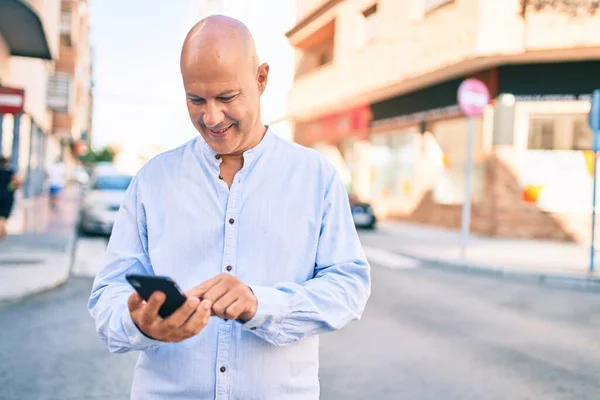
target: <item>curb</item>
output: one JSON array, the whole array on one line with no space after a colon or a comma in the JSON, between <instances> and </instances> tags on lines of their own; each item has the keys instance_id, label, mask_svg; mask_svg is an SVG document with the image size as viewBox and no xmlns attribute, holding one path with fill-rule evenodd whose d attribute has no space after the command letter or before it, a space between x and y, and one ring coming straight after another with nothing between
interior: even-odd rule
<instances>
[{"instance_id":1,"label":"curb","mask_svg":"<svg viewBox=\"0 0 600 400\"><path fill-rule=\"evenodd\" d=\"M65 250L60 258L62 259L61 268L57 276L39 285L35 288L25 291L13 297L0 298L0 308L10 304L18 303L31 297L51 291L61 286L67 282L70 276L73 261L75 246L77 239L76 231L73 229L73 233L69 236Z\"/></svg>"},{"instance_id":2,"label":"curb","mask_svg":"<svg viewBox=\"0 0 600 400\"><path fill-rule=\"evenodd\" d=\"M77 217L75 222L68 235L66 245L61 255L58 256L61 260L59 268L55 276L49 279L45 283L40 283L37 287L26 290L12 297L0 298L0 309L6 305L20 302L30 297L54 290L67 282L71 274L78 235L78 228L79 218ZM23 201L32 200L30 199L24 199Z\"/></svg>"},{"instance_id":3,"label":"curb","mask_svg":"<svg viewBox=\"0 0 600 400\"><path fill-rule=\"evenodd\" d=\"M508 269L498 266L492 266L477 264L469 262L453 261L437 258L425 257L419 256L409 252L394 250L394 253L420 262L423 267L450 271L509 280L524 283L573 288L583 289L596 292L600 292L600 276L584 276L542 272L532 271L519 271Z\"/></svg>"}]
</instances>

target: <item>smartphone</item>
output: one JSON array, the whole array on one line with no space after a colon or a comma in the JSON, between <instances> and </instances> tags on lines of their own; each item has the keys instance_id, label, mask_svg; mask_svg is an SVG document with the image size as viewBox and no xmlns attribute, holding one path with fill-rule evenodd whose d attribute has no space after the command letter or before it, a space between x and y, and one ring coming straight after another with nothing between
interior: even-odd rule
<instances>
[{"instance_id":1,"label":"smartphone","mask_svg":"<svg viewBox=\"0 0 600 400\"><path fill-rule=\"evenodd\" d=\"M144 300L148 301L153 292L158 291L165 293L166 298L158 313L162 318L166 318L170 315L185 303L186 297L178 286L171 278L164 276L133 274L127 274L126 277L127 280Z\"/></svg>"}]
</instances>

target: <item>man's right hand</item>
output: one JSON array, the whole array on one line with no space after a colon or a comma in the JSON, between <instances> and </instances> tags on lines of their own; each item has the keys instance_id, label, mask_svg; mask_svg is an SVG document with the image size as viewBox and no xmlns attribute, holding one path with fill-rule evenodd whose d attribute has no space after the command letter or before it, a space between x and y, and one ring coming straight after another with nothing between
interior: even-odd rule
<instances>
[{"instance_id":1,"label":"man's right hand","mask_svg":"<svg viewBox=\"0 0 600 400\"><path fill-rule=\"evenodd\" d=\"M154 292L148 302L144 301L138 293L134 290L128 300L128 307L133 321L142 332L148 337L165 342L180 342L190 337L197 335L208 323L211 313L211 308L212 304L207 300L201 301L196 297L188 297L187 301L178 309L168 317L163 319L157 314L165 299L165 294L161 292Z\"/></svg>"}]
</instances>

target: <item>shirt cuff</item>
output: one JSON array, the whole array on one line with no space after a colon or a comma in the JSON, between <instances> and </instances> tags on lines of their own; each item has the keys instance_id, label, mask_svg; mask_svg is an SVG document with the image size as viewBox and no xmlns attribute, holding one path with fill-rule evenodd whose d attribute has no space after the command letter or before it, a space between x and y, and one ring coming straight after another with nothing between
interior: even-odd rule
<instances>
[{"instance_id":1,"label":"shirt cuff","mask_svg":"<svg viewBox=\"0 0 600 400\"><path fill-rule=\"evenodd\" d=\"M254 285L248 285L253 292L257 299L257 310L253 318L242 325L242 330L255 330L265 325L278 325L285 315L286 304L287 302L286 295L276 288Z\"/></svg>"},{"instance_id":2,"label":"shirt cuff","mask_svg":"<svg viewBox=\"0 0 600 400\"><path fill-rule=\"evenodd\" d=\"M123 314L122 321L124 327L132 348L136 350L144 350L152 348L157 348L166 342L161 341L153 339L143 333L132 320L131 315L128 309L126 309Z\"/></svg>"}]
</instances>

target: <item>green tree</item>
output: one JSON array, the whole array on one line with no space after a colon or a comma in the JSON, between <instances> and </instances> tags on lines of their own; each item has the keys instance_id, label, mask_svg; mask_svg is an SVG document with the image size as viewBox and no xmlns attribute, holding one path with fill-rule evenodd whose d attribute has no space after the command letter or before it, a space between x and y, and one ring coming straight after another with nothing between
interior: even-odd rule
<instances>
[{"instance_id":1,"label":"green tree","mask_svg":"<svg viewBox=\"0 0 600 400\"><path fill-rule=\"evenodd\" d=\"M80 156L80 161L84 164L88 165L92 165L101 162L113 162L116 155L116 150L110 146L108 146L103 148L96 151L90 148L86 153Z\"/></svg>"}]
</instances>

